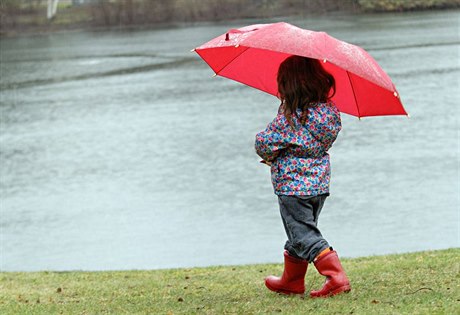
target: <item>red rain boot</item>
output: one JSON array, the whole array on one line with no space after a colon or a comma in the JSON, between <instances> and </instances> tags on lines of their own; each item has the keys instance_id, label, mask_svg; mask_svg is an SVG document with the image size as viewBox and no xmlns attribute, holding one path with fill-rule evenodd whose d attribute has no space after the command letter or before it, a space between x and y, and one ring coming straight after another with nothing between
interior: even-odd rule
<instances>
[{"instance_id":1,"label":"red rain boot","mask_svg":"<svg viewBox=\"0 0 460 315\"><path fill-rule=\"evenodd\" d=\"M282 277L269 276L265 279L265 283L266 287L272 291L285 294L303 294L305 290L304 280L308 265L307 261L297 258L290 256L286 250L284 253L284 271Z\"/></svg>"},{"instance_id":2,"label":"red rain boot","mask_svg":"<svg viewBox=\"0 0 460 315\"><path fill-rule=\"evenodd\" d=\"M344 292L349 292L351 288L349 281L345 273L337 255L336 251L330 251L317 259L314 263L315 267L321 275L326 276L326 280L322 289L317 291L311 291L310 296L314 298L317 297L327 297L335 295Z\"/></svg>"}]
</instances>

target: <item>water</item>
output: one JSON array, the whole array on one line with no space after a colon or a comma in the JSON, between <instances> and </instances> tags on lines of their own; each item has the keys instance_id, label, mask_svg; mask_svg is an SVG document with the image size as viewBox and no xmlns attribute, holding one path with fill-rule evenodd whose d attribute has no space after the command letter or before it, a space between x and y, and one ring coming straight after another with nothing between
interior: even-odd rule
<instances>
[{"instance_id":1,"label":"water","mask_svg":"<svg viewBox=\"0 0 460 315\"><path fill-rule=\"evenodd\" d=\"M254 135L274 117L279 103L273 97L223 78L211 78L212 72L190 49L232 28L254 23L275 21L246 20L216 24L206 24L153 31L74 33L1 39L0 171L1 199L1 270L74 270L143 269L276 262L281 260L285 237L269 178L269 169L259 163L253 148ZM326 203L320 222L323 234L342 256L350 257L453 247L459 247L459 45L459 10L403 14L352 16L341 15L286 20L301 27L329 32L332 36L364 46L391 76L411 117L386 117L358 119L343 114L343 130L331 152L333 174L330 197Z\"/></svg>"}]
</instances>

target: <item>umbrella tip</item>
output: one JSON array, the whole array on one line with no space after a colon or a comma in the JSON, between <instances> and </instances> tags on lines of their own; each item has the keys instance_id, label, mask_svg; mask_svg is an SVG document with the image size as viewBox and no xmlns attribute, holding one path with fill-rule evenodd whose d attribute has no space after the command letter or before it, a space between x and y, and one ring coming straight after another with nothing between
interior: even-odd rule
<instances>
[{"instance_id":1,"label":"umbrella tip","mask_svg":"<svg viewBox=\"0 0 460 315\"><path fill-rule=\"evenodd\" d=\"M217 73L214 73L212 77L213 77L213 78L217 76Z\"/></svg>"},{"instance_id":2,"label":"umbrella tip","mask_svg":"<svg viewBox=\"0 0 460 315\"><path fill-rule=\"evenodd\" d=\"M410 119L411 118L409 114L410 113L406 113L406 117Z\"/></svg>"},{"instance_id":3,"label":"umbrella tip","mask_svg":"<svg viewBox=\"0 0 460 315\"><path fill-rule=\"evenodd\" d=\"M196 51L195 47L194 49L191 49L190 52L195 52Z\"/></svg>"}]
</instances>

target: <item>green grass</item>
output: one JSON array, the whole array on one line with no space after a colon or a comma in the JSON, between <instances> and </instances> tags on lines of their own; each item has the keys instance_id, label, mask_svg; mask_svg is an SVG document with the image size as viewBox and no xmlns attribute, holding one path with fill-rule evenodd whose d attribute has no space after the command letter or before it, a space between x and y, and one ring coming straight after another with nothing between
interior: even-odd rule
<instances>
[{"instance_id":1,"label":"green grass","mask_svg":"<svg viewBox=\"0 0 460 315\"><path fill-rule=\"evenodd\" d=\"M363 11L378 12L408 11L419 10L437 9L460 8L460 0L396 0L357 0L358 5L360 6Z\"/></svg>"},{"instance_id":2,"label":"green grass","mask_svg":"<svg viewBox=\"0 0 460 315\"><path fill-rule=\"evenodd\" d=\"M89 272L62 272L0 273L0 314L276 314L460 314L460 248L446 250L342 260L353 287L352 292L325 299L312 299L306 297L277 295L264 287L263 280L266 275L282 273L282 264L275 264L144 271ZM307 290L321 287L323 279L311 265L306 280Z\"/></svg>"}]
</instances>

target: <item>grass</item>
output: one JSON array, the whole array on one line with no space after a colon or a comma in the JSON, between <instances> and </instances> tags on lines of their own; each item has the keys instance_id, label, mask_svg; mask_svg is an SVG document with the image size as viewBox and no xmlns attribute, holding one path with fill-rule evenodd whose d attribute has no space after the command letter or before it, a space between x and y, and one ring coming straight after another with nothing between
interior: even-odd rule
<instances>
[{"instance_id":1,"label":"grass","mask_svg":"<svg viewBox=\"0 0 460 315\"><path fill-rule=\"evenodd\" d=\"M460 0L413 0L409 1L405 0L381 0L377 1L373 0L358 0L357 2L361 9L365 11L374 12L380 12L407 11L420 10L439 9L458 8L460 5Z\"/></svg>"},{"instance_id":2,"label":"grass","mask_svg":"<svg viewBox=\"0 0 460 315\"><path fill-rule=\"evenodd\" d=\"M352 259L343 259L343 265L351 281L353 291L327 299L312 299L306 297L278 295L264 288L263 279L267 274L281 274L282 264L273 264L145 271L73 272L0 272L0 314L309 314L460 314L460 248L445 250ZM306 280L306 289L319 288L324 280L311 265Z\"/></svg>"}]
</instances>

